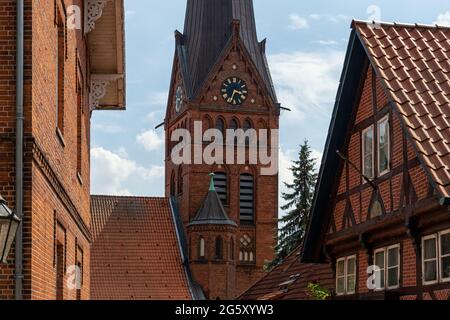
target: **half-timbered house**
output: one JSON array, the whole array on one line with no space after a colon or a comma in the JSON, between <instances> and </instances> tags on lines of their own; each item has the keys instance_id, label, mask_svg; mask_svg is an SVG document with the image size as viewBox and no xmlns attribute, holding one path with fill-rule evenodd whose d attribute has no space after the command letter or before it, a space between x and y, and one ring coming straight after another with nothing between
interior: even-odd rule
<instances>
[{"instance_id":1,"label":"half-timbered house","mask_svg":"<svg viewBox=\"0 0 450 320\"><path fill-rule=\"evenodd\" d=\"M360 22L354 20L343 72L324 154L302 261L330 263L334 271L336 297L358 299L449 299L450 295L450 41L450 27Z\"/></svg>"}]
</instances>

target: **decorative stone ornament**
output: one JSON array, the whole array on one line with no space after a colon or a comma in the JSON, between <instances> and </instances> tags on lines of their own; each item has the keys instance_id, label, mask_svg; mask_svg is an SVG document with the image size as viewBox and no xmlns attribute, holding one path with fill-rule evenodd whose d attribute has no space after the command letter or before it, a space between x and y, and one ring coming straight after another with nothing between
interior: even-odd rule
<instances>
[{"instance_id":1,"label":"decorative stone ornament","mask_svg":"<svg viewBox=\"0 0 450 320\"><path fill-rule=\"evenodd\" d=\"M105 7L108 1L109 0L86 0L85 19L85 33L88 33L92 31L95 27L95 25L96 21L100 19L102 15L104 7Z\"/></svg>"}]
</instances>

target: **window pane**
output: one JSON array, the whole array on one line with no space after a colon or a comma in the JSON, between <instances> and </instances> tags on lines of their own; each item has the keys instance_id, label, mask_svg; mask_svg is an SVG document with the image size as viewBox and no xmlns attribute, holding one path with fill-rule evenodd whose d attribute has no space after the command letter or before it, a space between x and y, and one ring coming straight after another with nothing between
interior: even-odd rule
<instances>
[{"instance_id":1,"label":"window pane","mask_svg":"<svg viewBox=\"0 0 450 320\"><path fill-rule=\"evenodd\" d=\"M382 286L378 289L380 289L385 287L385 255L384 251L380 251L375 254L375 263L378 268L380 268L380 271L375 273L375 275L377 278L376 280L380 279L379 282L377 280L376 283L379 283Z\"/></svg>"},{"instance_id":2,"label":"window pane","mask_svg":"<svg viewBox=\"0 0 450 320\"><path fill-rule=\"evenodd\" d=\"M444 279L450 278L450 256L448 256L441 259L442 278L446 278Z\"/></svg>"},{"instance_id":3,"label":"window pane","mask_svg":"<svg viewBox=\"0 0 450 320\"><path fill-rule=\"evenodd\" d=\"M371 129L364 132L363 136L364 156L363 154L364 160L364 174L369 177L372 177L373 169L373 129Z\"/></svg>"},{"instance_id":4,"label":"window pane","mask_svg":"<svg viewBox=\"0 0 450 320\"><path fill-rule=\"evenodd\" d=\"M338 278L337 283L337 293L340 294L344 293L344 284L345 286L344 278L342 277L340 278Z\"/></svg>"},{"instance_id":5,"label":"window pane","mask_svg":"<svg viewBox=\"0 0 450 320\"><path fill-rule=\"evenodd\" d=\"M424 263L424 271L425 281L428 282L437 280L437 272L436 261L429 261Z\"/></svg>"},{"instance_id":6,"label":"window pane","mask_svg":"<svg viewBox=\"0 0 450 320\"><path fill-rule=\"evenodd\" d=\"M441 255L446 255L450 254L450 233L442 235L441 236L440 240L441 242Z\"/></svg>"},{"instance_id":7,"label":"window pane","mask_svg":"<svg viewBox=\"0 0 450 320\"><path fill-rule=\"evenodd\" d=\"M380 251L382 252L377 252L375 255L375 263L380 269L384 269L385 265L384 258L384 251Z\"/></svg>"},{"instance_id":8,"label":"window pane","mask_svg":"<svg viewBox=\"0 0 450 320\"><path fill-rule=\"evenodd\" d=\"M356 263L355 258L352 258L347 261L347 275L352 275L356 273Z\"/></svg>"},{"instance_id":9,"label":"window pane","mask_svg":"<svg viewBox=\"0 0 450 320\"><path fill-rule=\"evenodd\" d=\"M392 268L388 270L388 285L389 287L393 287L398 286L399 282L398 275L398 267L394 268Z\"/></svg>"},{"instance_id":10,"label":"window pane","mask_svg":"<svg viewBox=\"0 0 450 320\"><path fill-rule=\"evenodd\" d=\"M379 153L379 172L383 172L389 169L389 125L387 120L384 121L378 125L379 135L378 147Z\"/></svg>"},{"instance_id":11,"label":"window pane","mask_svg":"<svg viewBox=\"0 0 450 320\"><path fill-rule=\"evenodd\" d=\"M379 153L379 169L380 173L381 173L389 169L388 149L388 146L384 146L383 148L380 148Z\"/></svg>"},{"instance_id":12,"label":"window pane","mask_svg":"<svg viewBox=\"0 0 450 320\"><path fill-rule=\"evenodd\" d=\"M432 259L436 258L436 239L428 239L424 241L424 258L425 260Z\"/></svg>"},{"instance_id":13,"label":"window pane","mask_svg":"<svg viewBox=\"0 0 450 320\"><path fill-rule=\"evenodd\" d=\"M339 262L338 260L337 267L337 276L340 277L338 276L343 276L344 274L344 260L340 260Z\"/></svg>"},{"instance_id":14,"label":"window pane","mask_svg":"<svg viewBox=\"0 0 450 320\"><path fill-rule=\"evenodd\" d=\"M399 264L399 249L397 248L393 248L388 250L388 267L392 267L400 265Z\"/></svg>"},{"instance_id":15,"label":"window pane","mask_svg":"<svg viewBox=\"0 0 450 320\"><path fill-rule=\"evenodd\" d=\"M347 278L347 293L351 293L355 292L356 286L355 276L353 275L349 275Z\"/></svg>"}]
</instances>

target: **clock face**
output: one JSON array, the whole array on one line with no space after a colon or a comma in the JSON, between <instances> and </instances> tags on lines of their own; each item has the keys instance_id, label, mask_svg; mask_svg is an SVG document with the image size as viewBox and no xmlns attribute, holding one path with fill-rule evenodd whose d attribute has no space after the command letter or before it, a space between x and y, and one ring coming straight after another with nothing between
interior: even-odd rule
<instances>
[{"instance_id":1,"label":"clock face","mask_svg":"<svg viewBox=\"0 0 450 320\"><path fill-rule=\"evenodd\" d=\"M177 89L176 94L176 103L175 108L176 112L180 112L181 108L182 108L183 100L183 91L181 86L180 85Z\"/></svg>"},{"instance_id":2,"label":"clock face","mask_svg":"<svg viewBox=\"0 0 450 320\"><path fill-rule=\"evenodd\" d=\"M240 105L247 99L248 93L248 88L245 82L237 77L230 77L224 81L221 90L221 94L223 98L228 104L235 105Z\"/></svg>"}]
</instances>

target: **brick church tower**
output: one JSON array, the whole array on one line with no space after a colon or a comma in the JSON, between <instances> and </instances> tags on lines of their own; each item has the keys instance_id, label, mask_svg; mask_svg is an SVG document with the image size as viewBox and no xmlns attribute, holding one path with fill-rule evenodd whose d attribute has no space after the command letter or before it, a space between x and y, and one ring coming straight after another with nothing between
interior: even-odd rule
<instances>
[{"instance_id":1,"label":"brick church tower","mask_svg":"<svg viewBox=\"0 0 450 320\"><path fill-rule=\"evenodd\" d=\"M249 150L250 143L233 147L236 152L240 149L246 154L244 163L240 162L218 161L210 162L198 159L194 152L207 148L209 142L202 139L203 143L194 142L194 133L199 127L204 130L215 128L224 132L229 129L240 129L244 132L254 129L258 132L263 129L269 132L269 145L265 151L273 155L278 163L278 136L270 135L273 129L278 129L280 109L273 86L265 54L265 41L258 42L252 0L188 0L184 32L175 32L176 46L168 104L165 123L166 137L166 195L173 199L185 228L191 270L194 278L201 285L208 299L232 299L248 288L264 274L263 268L265 261L272 259L276 233L278 206L278 174L268 175L261 174L261 169L269 165L250 161ZM185 129L191 134L192 140L189 144L192 151L191 161L178 164L172 157L172 152L177 143L171 141L175 129Z\"/></svg>"}]
</instances>

